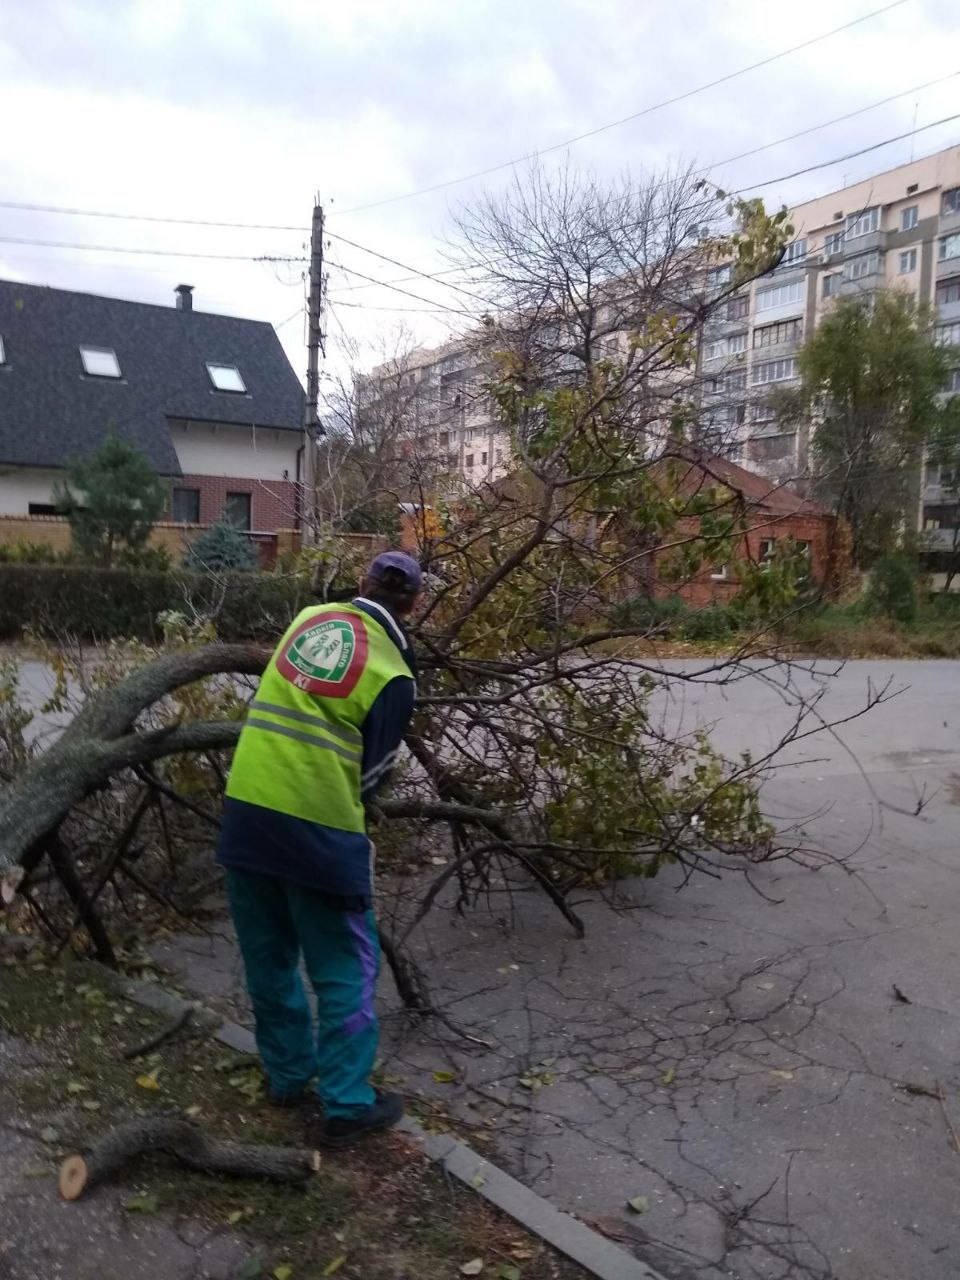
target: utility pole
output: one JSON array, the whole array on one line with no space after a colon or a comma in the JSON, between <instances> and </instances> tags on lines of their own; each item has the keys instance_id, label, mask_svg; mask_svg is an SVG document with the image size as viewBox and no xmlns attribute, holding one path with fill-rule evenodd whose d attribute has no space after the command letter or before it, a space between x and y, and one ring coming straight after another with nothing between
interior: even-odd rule
<instances>
[{"instance_id":1,"label":"utility pole","mask_svg":"<svg viewBox=\"0 0 960 1280\"><path fill-rule=\"evenodd\" d=\"M319 523L317 492L317 441L324 431L319 421L319 365L321 353L325 355L321 322L323 299L323 255L324 211L317 196L312 216L308 298L307 377L304 413L304 447L303 496L301 516L301 537L304 545L316 543Z\"/></svg>"}]
</instances>

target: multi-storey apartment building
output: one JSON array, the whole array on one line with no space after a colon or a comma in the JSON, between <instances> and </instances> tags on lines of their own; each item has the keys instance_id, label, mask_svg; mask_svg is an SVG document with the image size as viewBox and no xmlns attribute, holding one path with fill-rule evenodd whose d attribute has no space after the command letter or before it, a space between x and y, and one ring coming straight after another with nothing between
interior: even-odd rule
<instances>
[{"instance_id":1,"label":"multi-storey apartment building","mask_svg":"<svg viewBox=\"0 0 960 1280\"><path fill-rule=\"evenodd\" d=\"M796 236L777 270L734 295L705 330L700 362L706 417L728 443L729 453L752 469L776 478L802 477L807 463L808 430L779 425L766 400L772 387L796 385L798 348L838 296L865 295L882 288L897 288L937 307L939 340L951 344L960 344L960 147L952 147L798 205L790 214ZM729 267L715 267L709 283L718 288L729 278ZM924 502L935 505L938 495L929 483ZM954 375L953 391L960 391L960 375Z\"/></svg>"},{"instance_id":2,"label":"multi-storey apartment building","mask_svg":"<svg viewBox=\"0 0 960 1280\"><path fill-rule=\"evenodd\" d=\"M399 451L435 475L442 488L444 479L474 485L500 477L509 469L510 453L509 437L499 424L485 386L491 373L469 338L455 339L435 349L419 349L381 364L361 381L362 411L373 417L391 415L403 445Z\"/></svg>"}]
</instances>

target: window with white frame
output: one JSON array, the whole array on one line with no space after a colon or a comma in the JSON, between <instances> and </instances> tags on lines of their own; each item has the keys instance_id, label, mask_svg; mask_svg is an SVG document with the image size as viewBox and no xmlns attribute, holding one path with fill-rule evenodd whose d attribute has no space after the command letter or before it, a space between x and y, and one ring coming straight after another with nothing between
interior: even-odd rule
<instances>
[{"instance_id":1,"label":"window with white frame","mask_svg":"<svg viewBox=\"0 0 960 1280\"><path fill-rule=\"evenodd\" d=\"M789 283L775 286L758 291L756 297L756 311L760 312L795 303L801 302L804 296L805 282L800 279Z\"/></svg>"},{"instance_id":2,"label":"window with white frame","mask_svg":"<svg viewBox=\"0 0 960 1280\"><path fill-rule=\"evenodd\" d=\"M706 279L708 287L717 287L727 283L731 280L732 272L732 267L730 263L708 270Z\"/></svg>"},{"instance_id":3,"label":"window with white frame","mask_svg":"<svg viewBox=\"0 0 960 1280\"><path fill-rule=\"evenodd\" d=\"M720 358L726 354L727 350L726 339L720 339L706 342L704 348L704 359L708 361Z\"/></svg>"},{"instance_id":4,"label":"window with white frame","mask_svg":"<svg viewBox=\"0 0 960 1280\"><path fill-rule=\"evenodd\" d=\"M953 234L940 238L938 250L938 259L942 261L953 258L960 257L960 233L953 233Z\"/></svg>"},{"instance_id":5,"label":"window with white frame","mask_svg":"<svg viewBox=\"0 0 960 1280\"><path fill-rule=\"evenodd\" d=\"M899 274L909 274L915 272L917 267L917 249L913 248L901 252L899 256Z\"/></svg>"},{"instance_id":6,"label":"window with white frame","mask_svg":"<svg viewBox=\"0 0 960 1280\"><path fill-rule=\"evenodd\" d=\"M960 187L944 191L942 197L942 215L960 212Z\"/></svg>"},{"instance_id":7,"label":"window with white frame","mask_svg":"<svg viewBox=\"0 0 960 1280\"><path fill-rule=\"evenodd\" d=\"M753 376L752 380L754 385L763 385L788 380L797 376L797 360L793 357L759 363L753 366Z\"/></svg>"},{"instance_id":8,"label":"window with white frame","mask_svg":"<svg viewBox=\"0 0 960 1280\"><path fill-rule=\"evenodd\" d=\"M747 348L747 332L735 334L730 336L728 340L728 349L730 354L738 354L744 352Z\"/></svg>"},{"instance_id":9,"label":"window with white frame","mask_svg":"<svg viewBox=\"0 0 960 1280\"><path fill-rule=\"evenodd\" d=\"M880 268L880 257L878 253L873 252L859 255L847 261L844 265L844 277L850 280L858 280L877 273Z\"/></svg>"},{"instance_id":10,"label":"window with white frame","mask_svg":"<svg viewBox=\"0 0 960 1280\"><path fill-rule=\"evenodd\" d=\"M206 366L211 382L216 390L224 392L237 393L241 394L246 392L245 384L237 366L231 365L207 362Z\"/></svg>"},{"instance_id":11,"label":"window with white frame","mask_svg":"<svg viewBox=\"0 0 960 1280\"><path fill-rule=\"evenodd\" d=\"M828 256L842 252L844 241L844 232L829 233L825 238L824 243L824 251Z\"/></svg>"},{"instance_id":12,"label":"window with white frame","mask_svg":"<svg viewBox=\"0 0 960 1280\"><path fill-rule=\"evenodd\" d=\"M877 231L880 225L880 206L874 206L857 213L849 215L847 221L846 234L847 238L854 238Z\"/></svg>"},{"instance_id":13,"label":"window with white frame","mask_svg":"<svg viewBox=\"0 0 960 1280\"><path fill-rule=\"evenodd\" d=\"M762 539L759 544L759 563L763 565L769 564L776 558L777 546L776 539L770 538L768 539Z\"/></svg>"},{"instance_id":14,"label":"window with white frame","mask_svg":"<svg viewBox=\"0 0 960 1280\"><path fill-rule=\"evenodd\" d=\"M736 391L745 390L747 385L747 373L745 369L731 370L724 375L721 381L721 388L725 391Z\"/></svg>"},{"instance_id":15,"label":"window with white frame","mask_svg":"<svg viewBox=\"0 0 960 1280\"><path fill-rule=\"evenodd\" d=\"M935 297L937 305L945 305L960 302L960 275L937 282Z\"/></svg>"},{"instance_id":16,"label":"window with white frame","mask_svg":"<svg viewBox=\"0 0 960 1280\"><path fill-rule=\"evenodd\" d=\"M715 581L728 581L728 564L716 564L712 567L710 575L711 579Z\"/></svg>"},{"instance_id":17,"label":"window with white frame","mask_svg":"<svg viewBox=\"0 0 960 1280\"><path fill-rule=\"evenodd\" d=\"M114 349L88 346L80 346L79 350L84 373L88 376L101 378L116 379L121 378L121 369Z\"/></svg>"},{"instance_id":18,"label":"window with white frame","mask_svg":"<svg viewBox=\"0 0 960 1280\"><path fill-rule=\"evenodd\" d=\"M836 295L839 291L843 276L839 271L822 276L822 297L827 298Z\"/></svg>"},{"instance_id":19,"label":"window with white frame","mask_svg":"<svg viewBox=\"0 0 960 1280\"><path fill-rule=\"evenodd\" d=\"M807 252L807 242L806 238L801 238L789 243L786 247L780 266L794 265L804 260Z\"/></svg>"},{"instance_id":20,"label":"window with white frame","mask_svg":"<svg viewBox=\"0 0 960 1280\"><path fill-rule=\"evenodd\" d=\"M936 327L935 335L938 345L951 346L960 346L960 321Z\"/></svg>"},{"instance_id":21,"label":"window with white frame","mask_svg":"<svg viewBox=\"0 0 960 1280\"><path fill-rule=\"evenodd\" d=\"M902 209L900 215L900 227L901 231L906 231L911 230L917 227L919 219L918 205L915 204Z\"/></svg>"}]
</instances>

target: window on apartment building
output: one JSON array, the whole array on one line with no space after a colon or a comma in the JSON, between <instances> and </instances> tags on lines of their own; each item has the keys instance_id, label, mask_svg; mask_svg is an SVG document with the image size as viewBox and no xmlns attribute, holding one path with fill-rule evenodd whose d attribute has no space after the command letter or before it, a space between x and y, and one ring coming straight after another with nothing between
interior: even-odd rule
<instances>
[{"instance_id":1,"label":"window on apartment building","mask_svg":"<svg viewBox=\"0 0 960 1280\"><path fill-rule=\"evenodd\" d=\"M825 237L824 246L824 253L829 256L842 252L844 243L844 234L842 231L829 234Z\"/></svg>"},{"instance_id":2,"label":"window on apartment building","mask_svg":"<svg viewBox=\"0 0 960 1280\"><path fill-rule=\"evenodd\" d=\"M803 321L798 318L754 329L753 343L754 349L777 345L787 342L798 341L802 338L803 328Z\"/></svg>"},{"instance_id":3,"label":"window on apartment building","mask_svg":"<svg viewBox=\"0 0 960 1280\"><path fill-rule=\"evenodd\" d=\"M941 213L945 215L960 212L960 187L944 191L942 195L942 202Z\"/></svg>"},{"instance_id":4,"label":"window on apartment building","mask_svg":"<svg viewBox=\"0 0 960 1280\"><path fill-rule=\"evenodd\" d=\"M725 339L721 339L706 342L704 348L704 359L709 361L720 358L727 353L727 344Z\"/></svg>"},{"instance_id":5,"label":"window on apartment building","mask_svg":"<svg viewBox=\"0 0 960 1280\"><path fill-rule=\"evenodd\" d=\"M779 461L795 456L796 444L796 437L794 433L787 434L777 434L751 438L749 443L751 460L756 463Z\"/></svg>"},{"instance_id":6,"label":"window on apartment building","mask_svg":"<svg viewBox=\"0 0 960 1280\"><path fill-rule=\"evenodd\" d=\"M729 282L732 275L732 267L729 263L712 269L707 272L706 280L707 286L711 288L720 286Z\"/></svg>"},{"instance_id":7,"label":"window on apartment building","mask_svg":"<svg viewBox=\"0 0 960 1280\"><path fill-rule=\"evenodd\" d=\"M846 234L847 238L854 238L877 231L880 225L880 206L874 206L859 212L848 216L847 221Z\"/></svg>"},{"instance_id":8,"label":"window on apartment building","mask_svg":"<svg viewBox=\"0 0 960 1280\"><path fill-rule=\"evenodd\" d=\"M485 451L481 453L481 466L487 466L488 462L488 452Z\"/></svg>"},{"instance_id":9,"label":"window on apartment building","mask_svg":"<svg viewBox=\"0 0 960 1280\"><path fill-rule=\"evenodd\" d=\"M822 279L821 293L823 298L835 296L839 291L843 276L839 271L833 273L824 275Z\"/></svg>"},{"instance_id":10,"label":"window on apartment building","mask_svg":"<svg viewBox=\"0 0 960 1280\"><path fill-rule=\"evenodd\" d=\"M122 376L117 356L113 349L80 345L79 349L83 370L86 375L93 377L118 379Z\"/></svg>"},{"instance_id":11,"label":"window on apartment building","mask_svg":"<svg viewBox=\"0 0 960 1280\"><path fill-rule=\"evenodd\" d=\"M234 365L230 365L207 362L206 368L212 384L216 390L233 393L246 393L246 387L238 368Z\"/></svg>"},{"instance_id":12,"label":"window on apartment building","mask_svg":"<svg viewBox=\"0 0 960 1280\"><path fill-rule=\"evenodd\" d=\"M746 318L749 313L749 306L750 302L749 295L739 295L728 300L726 311L726 320L731 321Z\"/></svg>"},{"instance_id":13,"label":"window on apartment building","mask_svg":"<svg viewBox=\"0 0 960 1280\"><path fill-rule=\"evenodd\" d=\"M788 380L795 377L797 373L797 360L793 357L755 364L753 368L753 385L761 385Z\"/></svg>"},{"instance_id":14,"label":"window on apartment building","mask_svg":"<svg viewBox=\"0 0 960 1280\"><path fill-rule=\"evenodd\" d=\"M438 435L438 444L439 448L445 450L449 448L450 441L449 436L449 432L440 432Z\"/></svg>"},{"instance_id":15,"label":"window on apartment building","mask_svg":"<svg viewBox=\"0 0 960 1280\"><path fill-rule=\"evenodd\" d=\"M200 490L196 488L185 488L175 487L172 492L171 507L171 517L173 522L178 523L198 524L200 520Z\"/></svg>"},{"instance_id":16,"label":"window on apartment building","mask_svg":"<svg viewBox=\"0 0 960 1280\"><path fill-rule=\"evenodd\" d=\"M472 469L474 466L474 454L469 454L465 456L465 465L468 469Z\"/></svg>"},{"instance_id":17,"label":"window on apartment building","mask_svg":"<svg viewBox=\"0 0 960 1280\"><path fill-rule=\"evenodd\" d=\"M960 233L956 233L943 237L939 240L938 255L938 259L941 261L953 258L960 257Z\"/></svg>"},{"instance_id":18,"label":"window on apartment building","mask_svg":"<svg viewBox=\"0 0 960 1280\"><path fill-rule=\"evenodd\" d=\"M5 353L5 349L2 334L0 334L0 366L6 363Z\"/></svg>"},{"instance_id":19,"label":"window on apartment building","mask_svg":"<svg viewBox=\"0 0 960 1280\"><path fill-rule=\"evenodd\" d=\"M735 392L745 390L747 386L747 371L743 369L727 371L719 381L717 388L726 391Z\"/></svg>"},{"instance_id":20,"label":"window on apartment building","mask_svg":"<svg viewBox=\"0 0 960 1280\"><path fill-rule=\"evenodd\" d=\"M945 346L960 346L960 321L938 326L935 331L936 342L940 345Z\"/></svg>"},{"instance_id":21,"label":"window on apartment building","mask_svg":"<svg viewBox=\"0 0 960 1280\"><path fill-rule=\"evenodd\" d=\"M235 492L226 493L223 511L223 516L226 522L242 530L251 530L251 494L247 492Z\"/></svg>"},{"instance_id":22,"label":"window on apartment building","mask_svg":"<svg viewBox=\"0 0 960 1280\"><path fill-rule=\"evenodd\" d=\"M807 252L807 242L806 238L801 238L789 243L785 249L784 255L779 265L782 267L799 263L805 259Z\"/></svg>"},{"instance_id":23,"label":"window on apartment building","mask_svg":"<svg viewBox=\"0 0 960 1280\"><path fill-rule=\"evenodd\" d=\"M937 305L944 305L960 301L960 275L937 282L935 298Z\"/></svg>"},{"instance_id":24,"label":"window on apartment building","mask_svg":"<svg viewBox=\"0 0 960 1280\"><path fill-rule=\"evenodd\" d=\"M746 351L748 343L748 336L746 332L731 335L728 340L728 349L731 354L738 354Z\"/></svg>"},{"instance_id":25,"label":"window on apartment building","mask_svg":"<svg viewBox=\"0 0 960 1280\"><path fill-rule=\"evenodd\" d=\"M915 272L917 267L917 251L914 247L913 249L902 251L899 256L899 274L907 274Z\"/></svg>"},{"instance_id":26,"label":"window on apartment building","mask_svg":"<svg viewBox=\"0 0 960 1280\"><path fill-rule=\"evenodd\" d=\"M844 265L844 275L847 280L858 280L877 273L880 268L880 257L878 253L873 252L859 255L847 261Z\"/></svg>"},{"instance_id":27,"label":"window on apartment building","mask_svg":"<svg viewBox=\"0 0 960 1280\"><path fill-rule=\"evenodd\" d=\"M760 312L802 301L804 296L805 282L801 280L791 282L757 291L756 300L756 311Z\"/></svg>"},{"instance_id":28,"label":"window on apartment building","mask_svg":"<svg viewBox=\"0 0 960 1280\"><path fill-rule=\"evenodd\" d=\"M900 215L900 231L908 231L917 227L919 219L919 214L918 205L912 205L902 209Z\"/></svg>"},{"instance_id":29,"label":"window on apartment building","mask_svg":"<svg viewBox=\"0 0 960 1280\"><path fill-rule=\"evenodd\" d=\"M918 189L918 183L914 183L907 186L906 193L907 195L911 195L916 193Z\"/></svg>"},{"instance_id":30,"label":"window on apartment building","mask_svg":"<svg viewBox=\"0 0 960 1280\"><path fill-rule=\"evenodd\" d=\"M504 453L502 449L496 449L496 465L502 465L504 460Z\"/></svg>"}]
</instances>

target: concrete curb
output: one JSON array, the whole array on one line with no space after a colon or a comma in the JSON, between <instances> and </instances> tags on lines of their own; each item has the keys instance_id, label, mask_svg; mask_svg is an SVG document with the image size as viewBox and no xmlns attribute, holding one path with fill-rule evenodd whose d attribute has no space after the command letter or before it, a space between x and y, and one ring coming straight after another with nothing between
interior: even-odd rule
<instances>
[{"instance_id":1,"label":"concrete curb","mask_svg":"<svg viewBox=\"0 0 960 1280\"><path fill-rule=\"evenodd\" d=\"M527 1230L601 1280L667 1280L663 1276L569 1215L564 1213L451 1135L429 1135L414 1118L407 1116L397 1127L421 1146L428 1159L440 1165L446 1172L511 1217ZM151 983L134 982L126 984L127 994L138 1003L155 1011L176 1016L189 1004L201 1011L207 1012L199 1002L184 1000ZM235 1052L256 1055L255 1039L251 1032L233 1022L221 1021L211 1033L215 1039Z\"/></svg>"}]
</instances>

